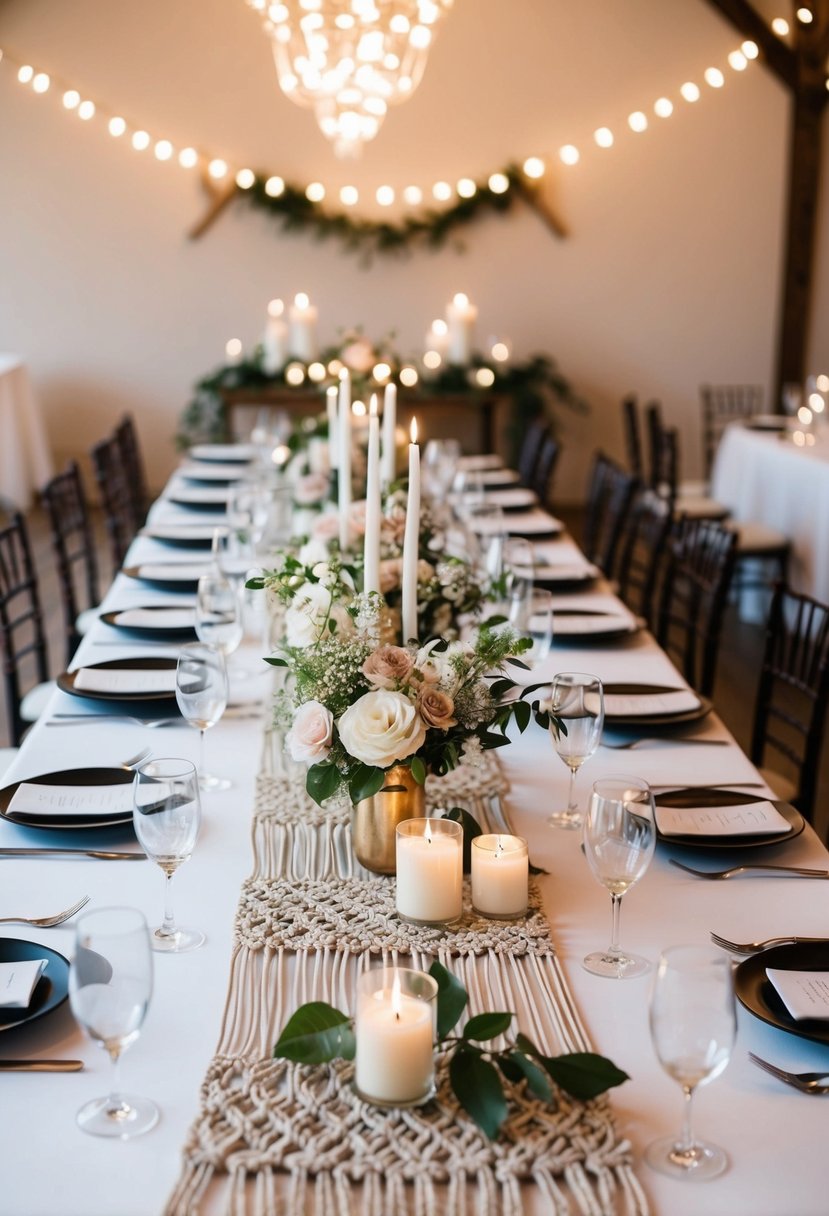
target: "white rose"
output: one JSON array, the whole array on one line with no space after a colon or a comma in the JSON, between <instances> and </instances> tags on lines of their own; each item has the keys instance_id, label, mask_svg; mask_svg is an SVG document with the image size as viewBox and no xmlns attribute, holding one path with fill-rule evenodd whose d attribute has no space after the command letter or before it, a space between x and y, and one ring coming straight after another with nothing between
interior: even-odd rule
<instances>
[{"instance_id":1,"label":"white rose","mask_svg":"<svg viewBox=\"0 0 829 1216\"><path fill-rule=\"evenodd\" d=\"M339 519L337 514L323 514L316 518L311 529L311 539L326 542L338 538L339 534Z\"/></svg>"},{"instance_id":2,"label":"white rose","mask_svg":"<svg viewBox=\"0 0 829 1216\"><path fill-rule=\"evenodd\" d=\"M291 729L285 738L293 760L313 763L326 759L329 753L333 734L333 717L330 711L318 701L312 700L304 704L296 711Z\"/></svg>"},{"instance_id":3,"label":"white rose","mask_svg":"<svg viewBox=\"0 0 829 1216\"><path fill-rule=\"evenodd\" d=\"M401 693L390 690L379 690L365 694L344 712L337 724L341 740L349 755L365 764L385 768L412 755L422 746L426 736L426 727L415 706Z\"/></svg>"},{"instance_id":4,"label":"white rose","mask_svg":"<svg viewBox=\"0 0 829 1216\"><path fill-rule=\"evenodd\" d=\"M320 584L303 583L285 614L285 635L288 646L303 648L313 645L319 640L331 607L331 592Z\"/></svg>"},{"instance_id":5,"label":"white rose","mask_svg":"<svg viewBox=\"0 0 829 1216\"><path fill-rule=\"evenodd\" d=\"M327 544L321 539L317 537L313 537L299 548L298 558L304 565L312 567L320 562L327 562L330 556Z\"/></svg>"}]
</instances>

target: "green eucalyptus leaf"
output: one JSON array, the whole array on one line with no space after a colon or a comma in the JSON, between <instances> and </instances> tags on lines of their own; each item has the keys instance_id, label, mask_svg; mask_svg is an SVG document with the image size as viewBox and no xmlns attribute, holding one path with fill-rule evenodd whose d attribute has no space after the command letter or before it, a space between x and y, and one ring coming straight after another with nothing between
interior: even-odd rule
<instances>
[{"instance_id":1,"label":"green eucalyptus leaf","mask_svg":"<svg viewBox=\"0 0 829 1216\"><path fill-rule=\"evenodd\" d=\"M510 1012L487 1012L474 1016L468 1020L464 1028L462 1036L464 1039L487 1042L506 1032L509 1028L514 1015Z\"/></svg>"},{"instance_id":2,"label":"green eucalyptus leaf","mask_svg":"<svg viewBox=\"0 0 829 1216\"><path fill-rule=\"evenodd\" d=\"M513 706L513 715L518 726L520 733L524 732L529 724L531 716L531 706L526 702L518 700Z\"/></svg>"},{"instance_id":3,"label":"green eucalyptus leaf","mask_svg":"<svg viewBox=\"0 0 829 1216\"><path fill-rule=\"evenodd\" d=\"M354 1058L355 1040L350 1018L335 1008L323 1002L314 1002L301 1006L287 1022L273 1050L274 1057L286 1059L305 1064L320 1064L339 1058L350 1060Z\"/></svg>"},{"instance_id":4,"label":"green eucalyptus leaf","mask_svg":"<svg viewBox=\"0 0 829 1216\"><path fill-rule=\"evenodd\" d=\"M540 1057L540 1061L548 1074L558 1086L572 1096L583 1101L589 1100L629 1079L628 1074L621 1070L609 1059L595 1053L581 1052L565 1054L557 1057Z\"/></svg>"},{"instance_id":5,"label":"green eucalyptus leaf","mask_svg":"<svg viewBox=\"0 0 829 1216\"><path fill-rule=\"evenodd\" d=\"M490 750L508 745L510 741L506 736L496 734L483 730L478 735L484 750Z\"/></svg>"},{"instance_id":6,"label":"green eucalyptus leaf","mask_svg":"<svg viewBox=\"0 0 829 1216\"><path fill-rule=\"evenodd\" d=\"M276 667L288 667L288 661L282 658L272 657L265 657L264 660L267 663Z\"/></svg>"},{"instance_id":7,"label":"green eucalyptus leaf","mask_svg":"<svg viewBox=\"0 0 829 1216\"><path fill-rule=\"evenodd\" d=\"M415 755L411 757L410 766L412 776L416 783L420 785L424 785L426 778L426 768L422 759L419 756Z\"/></svg>"},{"instance_id":8,"label":"green eucalyptus leaf","mask_svg":"<svg viewBox=\"0 0 829 1216\"><path fill-rule=\"evenodd\" d=\"M438 985L437 1002L437 1033L440 1041L449 1035L459 1020L468 1002L468 993L458 979L438 962L433 962L428 973L434 978Z\"/></svg>"},{"instance_id":9,"label":"green eucalyptus leaf","mask_svg":"<svg viewBox=\"0 0 829 1216\"><path fill-rule=\"evenodd\" d=\"M306 777L306 790L310 797L319 805L334 795L339 787L341 779L338 769L329 762L323 762L309 767Z\"/></svg>"},{"instance_id":10,"label":"green eucalyptus leaf","mask_svg":"<svg viewBox=\"0 0 829 1216\"><path fill-rule=\"evenodd\" d=\"M460 1046L451 1058L449 1065L449 1078L454 1093L461 1105L489 1139L495 1139L508 1113L508 1108L500 1078L495 1067L478 1054Z\"/></svg>"},{"instance_id":11,"label":"green eucalyptus leaf","mask_svg":"<svg viewBox=\"0 0 829 1216\"><path fill-rule=\"evenodd\" d=\"M525 1075L522 1068L516 1063L514 1057L515 1053L511 1052L497 1053L494 1057L495 1062L509 1082L516 1084L520 1083Z\"/></svg>"}]
</instances>

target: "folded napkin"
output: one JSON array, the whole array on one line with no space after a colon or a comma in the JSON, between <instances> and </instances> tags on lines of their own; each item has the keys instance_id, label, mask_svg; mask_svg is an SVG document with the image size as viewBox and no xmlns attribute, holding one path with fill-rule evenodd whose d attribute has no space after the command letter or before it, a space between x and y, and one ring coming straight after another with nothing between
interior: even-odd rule
<instances>
[{"instance_id":1,"label":"folded napkin","mask_svg":"<svg viewBox=\"0 0 829 1216\"><path fill-rule=\"evenodd\" d=\"M227 444L215 443L213 444L201 444L193 446L190 450L190 456L195 460L218 461L224 461L236 463L252 461L257 455L257 450L254 444L234 443Z\"/></svg>"},{"instance_id":2,"label":"folded napkin","mask_svg":"<svg viewBox=\"0 0 829 1216\"><path fill-rule=\"evenodd\" d=\"M199 488L193 487L176 487L170 492L169 497L174 500L180 502L198 504L204 503L221 505L227 503L231 492L227 487L208 487Z\"/></svg>"},{"instance_id":3,"label":"folded napkin","mask_svg":"<svg viewBox=\"0 0 829 1216\"><path fill-rule=\"evenodd\" d=\"M141 565L138 569L138 576L143 579L176 582L191 582L196 581L210 571L210 565L203 563L188 562L180 565L170 563L166 564L155 564L149 563Z\"/></svg>"},{"instance_id":4,"label":"folded napkin","mask_svg":"<svg viewBox=\"0 0 829 1216\"><path fill-rule=\"evenodd\" d=\"M513 485L520 481L520 477L519 473L511 469L503 468L487 470L480 471L480 482L486 487L497 487Z\"/></svg>"},{"instance_id":5,"label":"folded napkin","mask_svg":"<svg viewBox=\"0 0 829 1216\"><path fill-rule=\"evenodd\" d=\"M486 502L507 509L533 506L538 500L538 496L531 490L520 486L500 489L491 489L486 492Z\"/></svg>"},{"instance_id":6,"label":"folded napkin","mask_svg":"<svg viewBox=\"0 0 829 1216\"><path fill-rule=\"evenodd\" d=\"M187 541L203 541L212 540L214 530L217 525L213 523L195 524L183 524L159 523L148 526L143 529L143 534L151 538Z\"/></svg>"},{"instance_id":7,"label":"folded napkin","mask_svg":"<svg viewBox=\"0 0 829 1216\"><path fill-rule=\"evenodd\" d=\"M128 694L137 693L158 694L176 691L176 668L162 670L123 668L81 668L75 672L74 687L76 691Z\"/></svg>"},{"instance_id":8,"label":"folded napkin","mask_svg":"<svg viewBox=\"0 0 829 1216\"><path fill-rule=\"evenodd\" d=\"M819 972L784 970L773 968L766 968L766 974L792 1017L797 1020L806 1019L829 1020L829 972Z\"/></svg>"},{"instance_id":9,"label":"folded napkin","mask_svg":"<svg viewBox=\"0 0 829 1216\"><path fill-rule=\"evenodd\" d=\"M494 454L481 454L479 455L461 456L457 462L457 469L461 471L480 472L490 470L500 469L503 465L502 458Z\"/></svg>"},{"instance_id":10,"label":"folded napkin","mask_svg":"<svg viewBox=\"0 0 829 1216\"><path fill-rule=\"evenodd\" d=\"M572 581L599 576L599 569L592 564L582 561L564 561L559 563L550 561L545 558L543 561L535 564L533 573L535 582Z\"/></svg>"},{"instance_id":11,"label":"folded napkin","mask_svg":"<svg viewBox=\"0 0 829 1216\"><path fill-rule=\"evenodd\" d=\"M655 692L628 694L616 693L605 693L605 715L611 717L671 715L696 710L700 705L700 699L691 689L679 689L665 692Z\"/></svg>"},{"instance_id":12,"label":"folded napkin","mask_svg":"<svg viewBox=\"0 0 829 1216\"><path fill-rule=\"evenodd\" d=\"M29 1006L34 989L43 971L48 963L47 959L18 961L0 964L0 1008L17 1008L24 1009Z\"/></svg>"},{"instance_id":13,"label":"folded napkin","mask_svg":"<svg viewBox=\"0 0 829 1216\"><path fill-rule=\"evenodd\" d=\"M534 534L545 535L563 530L563 524L558 519L539 509L513 514L506 520L488 517L472 518L470 525L475 532L485 535L494 535L506 532L524 535Z\"/></svg>"},{"instance_id":14,"label":"folded napkin","mask_svg":"<svg viewBox=\"0 0 829 1216\"><path fill-rule=\"evenodd\" d=\"M771 802L765 801L738 805L673 808L656 805L656 820L659 833L664 836L725 836L778 834L790 830L790 825Z\"/></svg>"},{"instance_id":15,"label":"folded napkin","mask_svg":"<svg viewBox=\"0 0 829 1216\"><path fill-rule=\"evenodd\" d=\"M242 480L246 475L246 471L237 464L201 463L195 462L180 466L177 471L179 476L189 480L225 482Z\"/></svg>"},{"instance_id":16,"label":"folded napkin","mask_svg":"<svg viewBox=\"0 0 829 1216\"><path fill-rule=\"evenodd\" d=\"M21 816L89 817L107 815L129 815L132 810L133 782L120 783L115 785L76 785L68 786L39 784L35 781L20 783L9 803L7 814L13 817Z\"/></svg>"},{"instance_id":17,"label":"folded napkin","mask_svg":"<svg viewBox=\"0 0 829 1216\"><path fill-rule=\"evenodd\" d=\"M119 612L114 619L114 623L119 626L165 629L183 629L194 627L195 621L195 610L191 608L161 608L155 609L131 608Z\"/></svg>"},{"instance_id":18,"label":"folded napkin","mask_svg":"<svg viewBox=\"0 0 829 1216\"><path fill-rule=\"evenodd\" d=\"M554 612L554 634L558 636L577 636L600 633L616 630L635 629L635 620L632 615L623 613L598 613L594 615L582 615L577 612Z\"/></svg>"}]
</instances>

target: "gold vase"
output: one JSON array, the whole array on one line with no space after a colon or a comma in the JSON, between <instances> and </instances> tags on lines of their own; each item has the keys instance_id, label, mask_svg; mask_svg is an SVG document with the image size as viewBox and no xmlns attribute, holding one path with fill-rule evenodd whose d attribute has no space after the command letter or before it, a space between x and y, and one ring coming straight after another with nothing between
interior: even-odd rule
<instances>
[{"instance_id":1,"label":"gold vase","mask_svg":"<svg viewBox=\"0 0 829 1216\"><path fill-rule=\"evenodd\" d=\"M425 788L414 780L409 766L399 763L386 772L384 785L376 794L353 805L352 818L352 837L354 853L364 867L376 873L391 874L396 873L396 829L398 824L409 819L423 817L425 813Z\"/></svg>"}]
</instances>

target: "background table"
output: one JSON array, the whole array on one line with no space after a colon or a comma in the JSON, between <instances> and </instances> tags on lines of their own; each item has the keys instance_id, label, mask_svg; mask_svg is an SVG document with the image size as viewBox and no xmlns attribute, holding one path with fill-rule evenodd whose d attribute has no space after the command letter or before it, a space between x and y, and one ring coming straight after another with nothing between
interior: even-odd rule
<instances>
[{"instance_id":1,"label":"background table","mask_svg":"<svg viewBox=\"0 0 829 1216\"><path fill-rule=\"evenodd\" d=\"M24 511L31 504L35 491L43 486L52 476L52 464L44 424L37 399L32 389L27 368L17 356L0 354L0 504L9 504Z\"/></svg>"}]
</instances>

